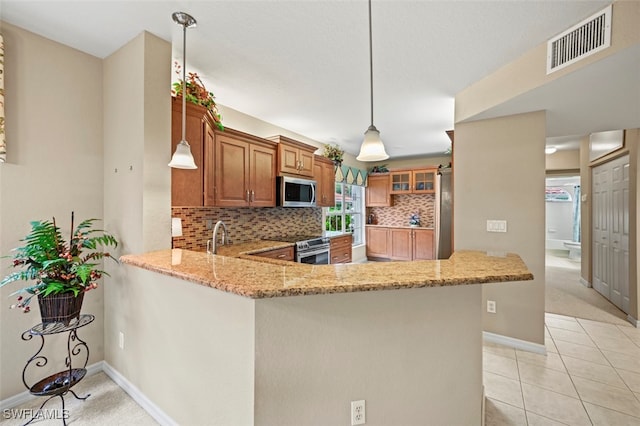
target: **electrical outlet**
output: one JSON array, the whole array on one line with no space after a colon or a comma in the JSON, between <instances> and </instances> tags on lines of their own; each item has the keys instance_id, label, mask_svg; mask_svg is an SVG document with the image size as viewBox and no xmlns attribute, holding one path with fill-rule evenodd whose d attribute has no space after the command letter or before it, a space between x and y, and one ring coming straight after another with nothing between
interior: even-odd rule
<instances>
[{"instance_id":1,"label":"electrical outlet","mask_svg":"<svg viewBox=\"0 0 640 426\"><path fill-rule=\"evenodd\" d=\"M123 332L119 332L119 347L120 349L124 349L124 334Z\"/></svg>"},{"instance_id":2,"label":"electrical outlet","mask_svg":"<svg viewBox=\"0 0 640 426\"><path fill-rule=\"evenodd\" d=\"M496 313L497 306L496 302L497 301L487 300L487 312L490 313Z\"/></svg>"},{"instance_id":3,"label":"electrical outlet","mask_svg":"<svg viewBox=\"0 0 640 426\"><path fill-rule=\"evenodd\" d=\"M365 400L360 400L356 401L351 401L351 426L361 425L365 424L366 420L365 413Z\"/></svg>"},{"instance_id":4,"label":"electrical outlet","mask_svg":"<svg viewBox=\"0 0 640 426\"><path fill-rule=\"evenodd\" d=\"M207 219L206 222L206 228L207 230L211 230L213 227L213 220L211 219Z\"/></svg>"}]
</instances>

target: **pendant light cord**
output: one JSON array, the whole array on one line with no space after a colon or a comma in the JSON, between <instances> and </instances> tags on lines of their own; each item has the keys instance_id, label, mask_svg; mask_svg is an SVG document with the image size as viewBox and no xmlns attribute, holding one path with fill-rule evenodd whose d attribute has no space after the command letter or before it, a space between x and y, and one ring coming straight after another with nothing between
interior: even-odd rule
<instances>
[{"instance_id":1,"label":"pendant light cord","mask_svg":"<svg viewBox=\"0 0 640 426\"><path fill-rule=\"evenodd\" d=\"M369 10L369 40L370 62L370 93L371 115L371 126L373 126L374 120L374 106L373 99L374 101L373 92L373 69L372 46L372 23L371 4L371 0L369 0L368 4Z\"/></svg>"},{"instance_id":2,"label":"pendant light cord","mask_svg":"<svg viewBox=\"0 0 640 426\"><path fill-rule=\"evenodd\" d=\"M182 141L186 143L186 31L187 27L186 22L183 26L183 69L182 92Z\"/></svg>"}]
</instances>

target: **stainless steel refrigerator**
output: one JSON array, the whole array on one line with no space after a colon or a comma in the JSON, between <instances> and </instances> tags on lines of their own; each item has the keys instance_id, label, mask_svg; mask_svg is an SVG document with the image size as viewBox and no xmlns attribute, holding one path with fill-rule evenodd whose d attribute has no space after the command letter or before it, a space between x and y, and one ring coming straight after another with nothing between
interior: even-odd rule
<instances>
[{"instance_id":1,"label":"stainless steel refrigerator","mask_svg":"<svg viewBox=\"0 0 640 426\"><path fill-rule=\"evenodd\" d=\"M452 241L453 199L452 176L452 170L449 166L448 168L440 168L438 171L436 201L436 247L437 259L448 259L452 253Z\"/></svg>"}]
</instances>

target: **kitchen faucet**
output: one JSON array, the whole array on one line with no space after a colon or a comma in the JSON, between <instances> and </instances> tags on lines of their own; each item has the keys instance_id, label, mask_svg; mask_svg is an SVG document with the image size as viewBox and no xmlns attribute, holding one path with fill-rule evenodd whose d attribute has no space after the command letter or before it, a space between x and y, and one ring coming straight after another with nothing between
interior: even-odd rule
<instances>
[{"instance_id":1,"label":"kitchen faucet","mask_svg":"<svg viewBox=\"0 0 640 426\"><path fill-rule=\"evenodd\" d=\"M211 253L216 255L217 251L217 234L221 224L223 229L221 241L221 245L225 245L227 241L228 237L228 230L224 222L219 220L216 223L213 229L212 238L212 248ZM206 245L209 246L209 240ZM207 253L209 250L207 247Z\"/></svg>"}]
</instances>

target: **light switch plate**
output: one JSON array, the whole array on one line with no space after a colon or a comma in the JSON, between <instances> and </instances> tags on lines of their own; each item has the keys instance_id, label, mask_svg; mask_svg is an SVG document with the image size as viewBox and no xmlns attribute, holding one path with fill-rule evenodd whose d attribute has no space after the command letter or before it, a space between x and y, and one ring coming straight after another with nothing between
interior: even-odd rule
<instances>
[{"instance_id":1,"label":"light switch plate","mask_svg":"<svg viewBox=\"0 0 640 426\"><path fill-rule=\"evenodd\" d=\"M506 233L507 231L507 221L505 220L487 220L487 232L501 232Z\"/></svg>"}]
</instances>

